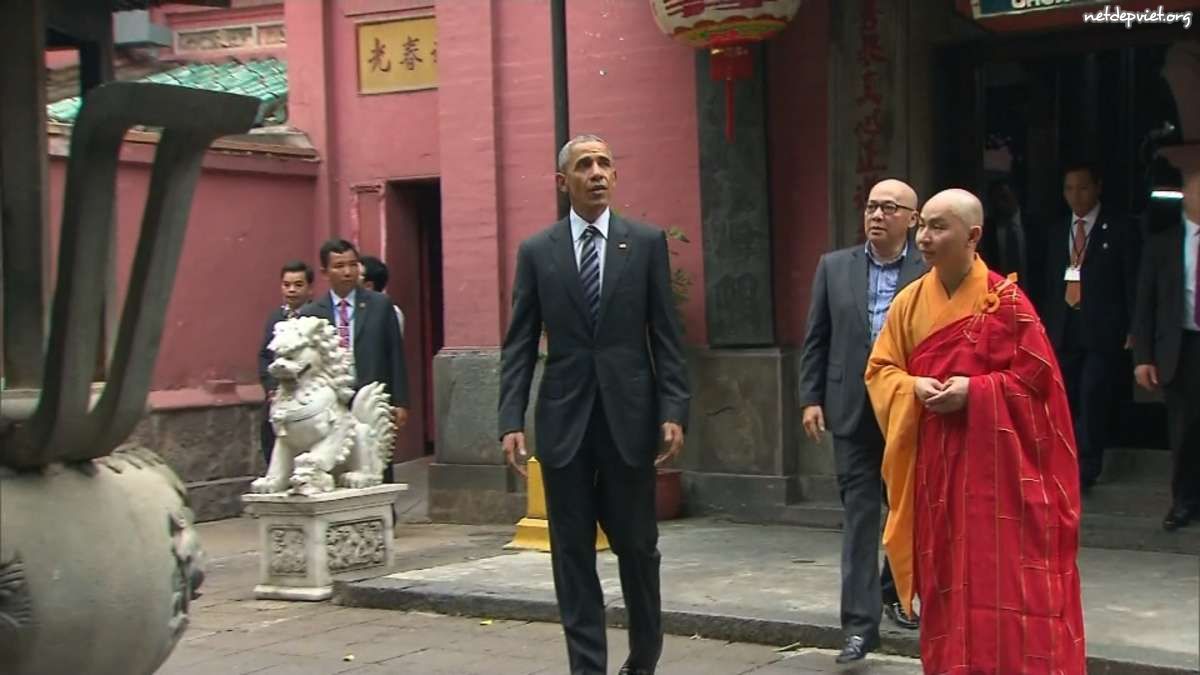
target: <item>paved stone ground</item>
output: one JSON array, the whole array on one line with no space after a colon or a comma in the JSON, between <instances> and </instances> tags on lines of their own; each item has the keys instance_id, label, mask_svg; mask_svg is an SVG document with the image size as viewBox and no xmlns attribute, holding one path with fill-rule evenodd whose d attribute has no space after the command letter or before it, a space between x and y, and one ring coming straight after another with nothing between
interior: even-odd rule
<instances>
[{"instance_id":1,"label":"paved stone ground","mask_svg":"<svg viewBox=\"0 0 1200 675\"><path fill-rule=\"evenodd\" d=\"M197 674L262 673L566 673L565 649L558 624L502 620L501 608L526 605L509 618L554 617L548 555L502 551L513 527L433 525L426 519L425 461L398 467L397 477L412 487L398 499L397 564L388 577L341 584L350 587L371 586L401 598L399 603L384 597L381 606L443 611L493 619L450 617L427 613L340 607L336 605L255 601L251 594L259 573L255 522L236 519L201 525L202 542L211 559L203 596L192 605L193 624L161 672ZM915 660L873 654L865 666L844 669L834 665L831 650L777 651L771 646L690 638L693 633L776 645L803 639L806 645L835 644L837 637L838 533L794 527L737 525L708 519L666 522L662 529L664 603L669 633L659 672L692 675L747 673L766 675L840 672L896 675L921 672ZM1197 672L1200 631L1200 556L1085 549L1080 557L1090 654L1119 664L1102 670L1112 674ZM599 569L611 610L621 610L615 562L610 553L600 554ZM886 647L898 653L914 653L915 632L897 630L884 620ZM623 632L612 630L609 642L613 671L625 657Z\"/></svg>"},{"instance_id":2,"label":"paved stone ground","mask_svg":"<svg viewBox=\"0 0 1200 675\"><path fill-rule=\"evenodd\" d=\"M254 600L251 591L258 577L253 520L238 519L200 525L201 538L210 558L203 596L194 603L191 627L160 673L167 675L238 675L246 673L323 675L336 673L438 675L522 675L566 673L566 656L560 628L557 624L450 617L427 613L347 608L325 603L295 603ZM665 675L804 675L820 673L860 673L866 675L916 675L920 665L912 659L873 655L859 667L844 668L833 664L833 652L825 650L778 651L767 646L668 635L658 673ZM397 529L403 552L401 568L420 569L494 556L511 534L510 528L407 524ZM615 673L625 655L624 631L609 630L611 672Z\"/></svg>"},{"instance_id":3,"label":"paved stone ground","mask_svg":"<svg viewBox=\"0 0 1200 675\"><path fill-rule=\"evenodd\" d=\"M776 644L804 639L808 645L831 647L839 642L838 607L840 533L789 526L743 525L704 519L691 519L660 524L665 630ZM1117 666L1113 673L1144 672L1197 672L1200 631L1200 556L1083 548L1079 555L1089 656ZM497 554L484 559L408 570L334 587L343 604L394 609L417 609L471 615L488 612L511 619L541 619L554 614L553 585L548 555L531 552ZM605 551L597 557L601 584L612 616L623 608L615 555ZM901 630L884 621L884 648L900 654L916 656L916 632Z\"/></svg>"}]
</instances>

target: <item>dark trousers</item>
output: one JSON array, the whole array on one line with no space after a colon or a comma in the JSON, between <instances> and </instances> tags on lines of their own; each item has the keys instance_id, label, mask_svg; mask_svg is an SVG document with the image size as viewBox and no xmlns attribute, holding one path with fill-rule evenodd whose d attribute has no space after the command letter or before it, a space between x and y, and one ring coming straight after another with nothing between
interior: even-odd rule
<instances>
[{"instance_id":1,"label":"dark trousers","mask_svg":"<svg viewBox=\"0 0 1200 675\"><path fill-rule=\"evenodd\" d=\"M276 439L270 420L270 400L264 402L260 432L261 449L266 465L269 466L274 444Z\"/></svg>"},{"instance_id":2,"label":"dark trousers","mask_svg":"<svg viewBox=\"0 0 1200 675\"><path fill-rule=\"evenodd\" d=\"M1177 369L1171 381L1164 389L1167 410L1168 438L1173 457L1172 494L1174 505L1179 507L1200 508L1200 333L1185 331Z\"/></svg>"},{"instance_id":3,"label":"dark trousers","mask_svg":"<svg viewBox=\"0 0 1200 675\"><path fill-rule=\"evenodd\" d=\"M841 567L841 623L845 636L858 635L870 641L878 640L883 602L892 603L898 600L889 564L885 557L881 574L879 568L879 556L881 525L881 510L885 495L881 474L884 441L871 412L866 411L859 430L851 437L834 436L835 459L840 497L844 512L843 523Z\"/></svg>"},{"instance_id":4,"label":"dark trousers","mask_svg":"<svg viewBox=\"0 0 1200 675\"><path fill-rule=\"evenodd\" d=\"M613 552L617 555L622 591L629 619L629 666L653 672L661 653L662 643L658 534L655 512L655 468L651 465L634 468L624 463L612 438L598 395L583 443L572 460L560 469L543 468L551 545L553 577L562 626L566 636L570 675L605 675L607 658L604 600L596 569L595 537L597 520L606 532Z\"/></svg>"},{"instance_id":5,"label":"dark trousers","mask_svg":"<svg viewBox=\"0 0 1200 675\"><path fill-rule=\"evenodd\" d=\"M1095 482L1103 469L1103 455L1109 441L1109 433L1123 394L1129 390L1128 377L1132 370L1129 354L1121 351L1083 349L1081 335L1085 329L1080 311L1070 310L1066 319L1063 342L1058 355L1074 423L1074 427L1079 455L1080 481L1086 485Z\"/></svg>"}]
</instances>

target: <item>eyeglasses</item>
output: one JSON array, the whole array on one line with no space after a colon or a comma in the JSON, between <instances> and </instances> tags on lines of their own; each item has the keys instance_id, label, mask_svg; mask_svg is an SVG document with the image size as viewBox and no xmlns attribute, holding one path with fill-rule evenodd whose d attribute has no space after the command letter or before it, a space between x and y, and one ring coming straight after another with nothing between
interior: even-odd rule
<instances>
[{"instance_id":1,"label":"eyeglasses","mask_svg":"<svg viewBox=\"0 0 1200 675\"><path fill-rule=\"evenodd\" d=\"M880 202L870 201L866 203L864 211L866 215L872 215L876 209L880 209L885 216L895 215L899 209L916 212L915 208L909 207L892 202Z\"/></svg>"}]
</instances>

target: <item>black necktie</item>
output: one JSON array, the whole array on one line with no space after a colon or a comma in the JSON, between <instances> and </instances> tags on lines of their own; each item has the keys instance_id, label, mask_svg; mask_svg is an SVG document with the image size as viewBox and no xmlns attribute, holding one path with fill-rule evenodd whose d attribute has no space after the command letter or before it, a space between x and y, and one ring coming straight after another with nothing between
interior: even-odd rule
<instances>
[{"instance_id":1,"label":"black necktie","mask_svg":"<svg viewBox=\"0 0 1200 675\"><path fill-rule=\"evenodd\" d=\"M601 293L599 256L595 241L600 235L599 231L594 225L589 225L582 236L582 248L580 266L580 274L584 292L590 310L593 327L598 323Z\"/></svg>"}]
</instances>

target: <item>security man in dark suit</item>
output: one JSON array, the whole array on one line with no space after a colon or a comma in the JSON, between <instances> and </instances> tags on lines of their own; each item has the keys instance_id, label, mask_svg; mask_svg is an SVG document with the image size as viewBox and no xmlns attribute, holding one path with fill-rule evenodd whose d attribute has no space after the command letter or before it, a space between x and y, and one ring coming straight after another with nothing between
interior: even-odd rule
<instances>
[{"instance_id":1,"label":"security man in dark suit","mask_svg":"<svg viewBox=\"0 0 1200 675\"><path fill-rule=\"evenodd\" d=\"M380 382L386 385L394 411L396 427L403 427L407 421L408 407L407 373L403 343L393 305L386 295L360 287L361 266L357 250L351 242L335 238L324 243L320 250L321 271L329 283L330 290L302 308L300 315L324 318L336 329L342 346L351 351L357 389L372 382ZM390 461L384 475L385 482L392 482Z\"/></svg>"},{"instance_id":2,"label":"security man in dark suit","mask_svg":"<svg viewBox=\"0 0 1200 675\"><path fill-rule=\"evenodd\" d=\"M1182 171L1184 180L1182 204L1166 227L1150 236L1145 248L1140 277L1136 319L1134 325L1135 377L1139 385L1148 390L1163 389L1167 406L1168 438L1173 457L1172 482L1172 503L1163 521L1163 528L1169 532L1185 526L1200 515L1200 141L1192 142L1160 150Z\"/></svg>"},{"instance_id":3,"label":"security man in dark suit","mask_svg":"<svg viewBox=\"0 0 1200 675\"><path fill-rule=\"evenodd\" d=\"M265 397L261 434L262 452L268 465L275 440L275 435L270 420L270 407L277 384L268 369L275 356L268 347L274 336L274 326L280 321L297 317L302 306L312 299L313 270L303 261L293 261L284 265L280 273L280 286L283 303L271 312L265 324L265 329L258 356L258 373Z\"/></svg>"},{"instance_id":4,"label":"security man in dark suit","mask_svg":"<svg viewBox=\"0 0 1200 675\"><path fill-rule=\"evenodd\" d=\"M1005 276L1011 273L1017 274L1020 286L1028 292L1041 292L1030 273L1035 267L1029 240L1031 228L1023 214L1017 194L1009 178L998 178L989 185L987 214L979 246L979 253L990 270Z\"/></svg>"},{"instance_id":5,"label":"security man in dark suit","mask_svg":"<svg viewBox=\"0 0 1200 675\"><path fill-rule=\"evenodd\" d=\"M867 243L822 255L815 274L806 335L801 361L800 396L805 432L818 443L827 428L832 432L839 489L844 515L842 555L841 621L846 643L836 660L840 663L859 661L880 644L879 628L882 606L893 620L905 628L917 628L900 604L886 559L881 576L878 560L883 492L881 473L884 439L865 390L864 375L869 354L896 293L925 272L924 261L907 236L917 220L917 194L907 183L888 179L872 187L863 215Z\"/></svg>"},{"instance_id":6,"label":"security man in dark suit","mask_svg":"<svg viewBox=\"0 0 1200 675\"><path fill-rule=\"evenodd\" d=\"M690 395L679 317L673 303L667 242L664 231L625 219L609 209L616 180L612 151L603 139L588 135L574 138L559 151L557 181L560 190L570 195L570 215L521 243L517 256L510 324L503 342L498 426L509 463L526 453L523 427L543 326L548 338L548 352L536 410L536 454L543 467L555 587L572 675L604 675L607 655L603 597L595 567L596 521L600 522L617 557L629 624L629 655L620 672L629 675L654 673L662 648L658 537L655 509L655 466L678 455L683 445ZM655 461L660 441L667 449Z\"/></svg>"},{"instance_id":7,"label":"security man in dark suit","mask_svg":"<svg viewBox=\"0 0 1200 675\"><path fill-rule=\"evenodd\" d=\"M1089 489L1099 477L1115 409L1129 385L1132 316L1135 303L1141 237L1135 224L1101 205L1102 178L1093 164L1082 163L1069 166L1064 173L1064 197L1072 212L1052 224L1047 238L1046 269L1047 288L1042 300L1043 320L1061 366L1075 425L1082 489Z\"/></svg>"}]
</instances>

